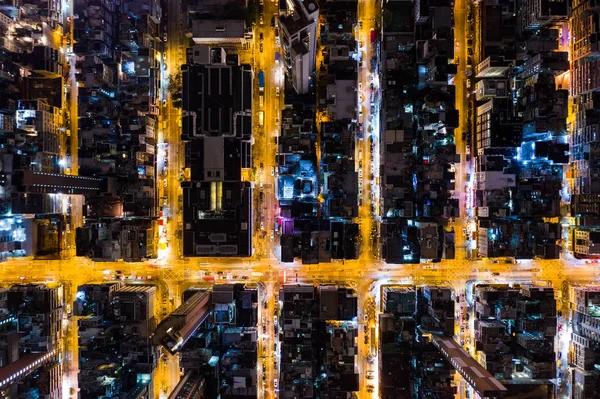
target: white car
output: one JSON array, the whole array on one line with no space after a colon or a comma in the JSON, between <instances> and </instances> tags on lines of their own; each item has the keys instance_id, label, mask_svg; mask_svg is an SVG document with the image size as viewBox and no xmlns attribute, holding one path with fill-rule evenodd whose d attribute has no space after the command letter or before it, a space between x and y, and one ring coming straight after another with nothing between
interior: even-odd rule
<instances>
[{"instance_id":1,"label":"white car","mask_svg":"<svg viewBox=\"0 0 600 399\"><path fill-rule=\"evenodd\" d=\"M359 82L358 86L358 90L361 91L362 91L363 86L362 83L363 82Z\"/></svg>"},{"instance_id":2,"label":"white car","mask_svg":"<svg viewBox=\"0 0 600 399\"><path fill-rule=\"evenodd\" d=\"M276 96L279 96L280 94L280 87L276 87Z\"/></svg>"}]
</instances>

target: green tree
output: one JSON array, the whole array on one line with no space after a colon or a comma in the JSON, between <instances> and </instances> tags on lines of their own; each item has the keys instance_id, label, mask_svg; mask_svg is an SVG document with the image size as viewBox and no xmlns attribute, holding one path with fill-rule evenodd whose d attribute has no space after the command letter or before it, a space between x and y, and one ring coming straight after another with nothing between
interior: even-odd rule
<instances>
[{"instance_id":1,"label":"green tree","mask_svg":"<svg viewBox=\"0 0 600 399\"><path fill-rule=\"evenodd\" d=\"M168 80L167 91L169 92L170 98L172 102L174 107L181 108L182 104L182 75L180 70L174 75L170 75Z\"/></svg>"}]
</instances>

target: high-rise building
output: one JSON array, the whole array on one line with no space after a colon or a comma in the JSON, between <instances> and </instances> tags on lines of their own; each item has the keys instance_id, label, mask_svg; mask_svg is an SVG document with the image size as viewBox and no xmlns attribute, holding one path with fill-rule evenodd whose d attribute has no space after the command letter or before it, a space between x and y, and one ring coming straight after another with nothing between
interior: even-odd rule
<instances>
[{"instance_id":1,"label":"high-rise building","mask_svg":"<svg viewBox=\"0 0 600 399\"><path fill-rule=\"evenodd\" d=\"M213 55L205 58L206 64L183 65L182 70L183 91L182 138L186 145L185 165L190 171L190 180L182 182L183 196L183 255L188 256L250 256L252 252L252 184L243 178L243 171L251 168L252 103L253 77L250 65L238 65L234 56L233 65L227 62L223 49L212 49L200 46L199 51L206 51Z\"/></svg>"},{"instance_id":2,"label":"high-rise building","mask_svg":"<svg viewBox=\"0 0 600 399\"><path fill-rule=\"evenodd\" d=\"M63 314L63 286L48 286L44 284L23 284L13 286L3 293L6 299L0 302L2 320L0 324L0 380L0 396L17 397L27 395L34 395L47 398L59 398L62 391L61 345Z\"/></svg>"},{"instance_id":3,"label":"high-rise building","mask_svg":"<svg viewBox=\"0 0 600 399\"><path fill-rule=\"evenodd\" d=\"M287 9L285 13L279 17L279 21L281 32L285 71L290 80L292 85L298 94L307 93L311 88L314 79L313 74L316 68L317 28L319 17L319 8L318 3L314 0L293 0L293 2L287 2L288 6L292 5L292 9Z\"/></svg>"}]
</instances>

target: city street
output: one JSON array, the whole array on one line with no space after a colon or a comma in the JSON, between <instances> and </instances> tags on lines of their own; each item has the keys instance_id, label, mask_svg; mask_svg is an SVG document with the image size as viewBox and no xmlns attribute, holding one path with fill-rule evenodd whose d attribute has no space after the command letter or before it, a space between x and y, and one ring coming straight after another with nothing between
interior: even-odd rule
<instances>
[{"instance_id":1,"label":"city street","mask_svg":"<svg viewBox=\"0 0 600 399\"><path fill-rule=\"evenodd\" d=\"M279 2L264 1L257 12L262 14L248 30L252 37L245 47L226 48L239 53L240 62L251 64L254 76L252 170L243 171L242 176L252 183L253 255L248 258L186 258L182 256L182 232L186 227L183 220L181 182L186 179L185 148L181 140L181 110L173 101L166 87L169 78L180 74L189 44L181 1L168 1L166 31L159 34L166 40L161 62L162 83L159 120L156 129L156 218L160 220L157 237L158 258L135 262L97 262L80 256L61 260L38 260L30 257L10 259L0 263L0 281L3 285L40 282L60 282L65 284L65 303L72 302L79 285L119 280L134 284L155 284L158 291L154 314L158 322L180 305L182 291L191 286L211 287L215 284L245 283L258 286L258 355L257 366L258 398L278 399L278 382L280 377L279 290L285 284L333 284L355 288L358 299L356 371L360 374L359 398L376 398L379 394L379 317L382 302L381 287L385 285L439 285L452 287L457 295L465 292L467 283L537 284L563 291L567 282L598 283L598 263L587 263L567 255L557 260L477 259L475 230L474 165L471 141L473 121L469 117L472 88L467 78L468 44L473 38L468 14L469 0L454 1L454 61L458 69L454 81L459 122L454 138L459 162L454 164L455 176L452 197L459 200L460 217L452 218L449 227L455 231L456 259L423 260L418 264L386 264L379 254L379 226L382 222L380 156L386 137L386 122L382 117L381 59L382 17L381 3L364 0L358 2L358 23L354 29L361 66L357 68L356 97L359 124L363 133L355 142L355 170L359 171L360 197L357 222L360 228L360 258L356 260L335 260L321 264L283 263L278 260L279 246L277 183L277 155L285 92L284 61L277 58L281 52L278 28ZM63 40L62 48L70 59L65 95L69 102L71 142L69 174L78 174L78 89L72 43ZM79 348L77 318L70 317L70 306L63 319L68 324L63 345L69 365L63 379L65 398L76 392ZM154 391L166 399L181 377L179 357L166 354L157 367ZM83 224L83 216L74 210L69 241L70 248L75 249L75 228ZM457 320L455 340L466 342L473 330L465 331ZM72 208L83 209L81 196L68 199ZM467 385L463 379L458 385L460 397L465 398ZM566 347L568 339L564 331L560 338Z\"/></svg>"},{"instance_id":2,"label":"city street","mask_svg":"<svg viewBox=\"0 0 600 399\"><path fill-rule=\"evenodd\" d=\"M379 72L372 69L373 64L371 59L378 56L377 47L379 42L371 40L371 32L379 29L380 11L377 3L364 0L358 2L358 13L359 23L357 31L358 46L362 59L362 67L358 71L358 102L359 112L358 123L362 124L363 138L358 138L356 145L358 149L358 162L362 164L362 199L359 210L359 218L362 242L361 251L361 260L368 261L374 258L374 249L378 249L378 242L377 235L373 236L373 228L377 225L373 217L379 213L379 193L378 189L379 175L379 149L381 136L379 111L380 107L380 101L371 108L370 101L372 93L380 94L379 81Z\"/></svg>"}]
</instances>

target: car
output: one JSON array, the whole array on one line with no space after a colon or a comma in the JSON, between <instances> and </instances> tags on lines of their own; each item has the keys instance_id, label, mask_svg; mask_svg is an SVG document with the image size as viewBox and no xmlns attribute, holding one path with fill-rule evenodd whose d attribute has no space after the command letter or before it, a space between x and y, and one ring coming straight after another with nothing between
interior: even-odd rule
<instances>
[{"instance_id":1,"label":"car","mask_svg":"<svg viewBox=\"0 0 600 399\"><path fill-rule=\"evenodd\" d=\"M264 51L264 46L262 42L259 49L262 54Z\"/></svg>"},{"instance_id":2,"label":"car","mask_svg":"<svg viewBox=\"0 0 600 399\"><path fill-rule=\"evenodd\" d=\"M276 96L279 96L280 94L280 87L276 87Z\"/></svg>"},{"instance_id":3,"label":"car","mask_svg":"<svg viewBox=\"0 0 600 399\"><path fill-rule=\"evenodd\" d=\"M259 34L259 38L261 44L262 43L264 42L264 36L262 32Z\"/></svg>"},{"instance_id":4,"label":"car","mask_svg":"<svg viewBox=\"0 0 600 399\"><path fill-rule=\"evenodd\" d=\"M278 379L275 378L274 381L274 388L277 389L278 387Z\"/></svg>"},{"instance_id":5,"label":"car","mask_svg":"<svg viewBox=\"0 0 600 399\"><path fill-rule=\"evenodd\" d=\"M368 315L366 314L365 313L363 318L365 323L369 322L368 321Z\"/></svg>"},{"instance_id":6,"label":"car","mask_svg":"<svg viewBox=\"0 0 600 399\"><path fill-rule=\"evenodd\" d=\"M367 385L367 391L368 393L372 393L374 390L374 386L372 385Z\"/></svg>"},{"instance_id":7,"label":"car","mask_svg":"<svg viewBox=\"0 0 600 399\"><path fill-rule=\"evenodd\" d=\"M363 48L364 47L364 43L361 39L359 42L359 48Z\"/></svg>"},{"instance_id":8,"label":"car","mask_svg":"<svg viewBox=\"0 0 600 399\"><path fill-rule=\"evenodd\" d=\"M267 330L266 332L266 326L264 323L262 326L262 330L263 334L266 334Z\"/></svg>"},{"instance_id":9,"label":"car","mask_svg":"<svg viewBox=\"0 0 600 399\"><path fill-rule=\"evenodd\" d=\"M271 171L271 175L274 176L275 176L275 166L272 166Z\"/></svg>"},{"instance_id":10,"label":"car","mask_svg":"<svg viewBox=\"0 0 600 399\"><path fill-rule=\"evenodd\" d=\"M167 42L167 32L164 32L163 37L163 41L166 42Z\"/></svg>"},{"instance_id":11,"label":"car","mask_svg":"<svg viewBox=\"0 0 600 399\"><path fill-rule=\"evenodd\" d=\"M358 90L361 91L362 91L363 86L362 83L363 82L359 82L358 86Z\"/></svg>"},{"instance_id":12,"label":"car","mask_svg":"<svg viewBox=\"0 0 600 399\"><path fill-rule=\"evenodd\" d=\"M261 25L265 24L264 23L262 12L259 19L260 26Z\"/></svg>"},{"instance_id":13,"label":"car","mask_svg":"<svg viewBox=\"0 0 600 399\"><path fill-rule=\"evenodd\" d=\"M276 119L276 125L279 125L280 121L278 117Z\"/></svg>"},{"instance_id":14,"label":"car","mask_svg":"<svg viewBox=\"0 0 600 399\"><path fill-rule=\"evenodd\" d=\"M274 238L274 232L273 228L270 232L270 239L273 240Z\"/></svg>"},{"instance_id":15,"label":"car","mask_svg":"<svg viewBox=\"0 0 600 399\"><path fill-rule=\"evenodd\" d=\"M271 20L271 27L275 27L275 16L273 16Z\"/></svg>"},{"instance_id":16,"label":"car","mask_svg":"<svg viewBox=\"0 0 600 399\"><path fill-rule=\"evenodd\" d=\"M264 221L261 221L260 223L260 227L261 231L264 231Z\"/></svg>"},{"instance_id":17,"label":"car","mask_svg":"<svg viewBox=\"0 0 600 399\"><path fill-rule=\"evenodd\" d=\"M262 190L259 195L260 202L261 201L265 200L264 199L264 193Z\"/></svg>"},{"instance_id":18,"label":"car","mask_svg":"<svg viewBox=\"0 0 600 399\"><path fill-rule=\"evenodd\" d=\"M366 373L366 378L370 380L374 379L374 372L372 370L368 370Z\"/></svg>"}]
</instances>

